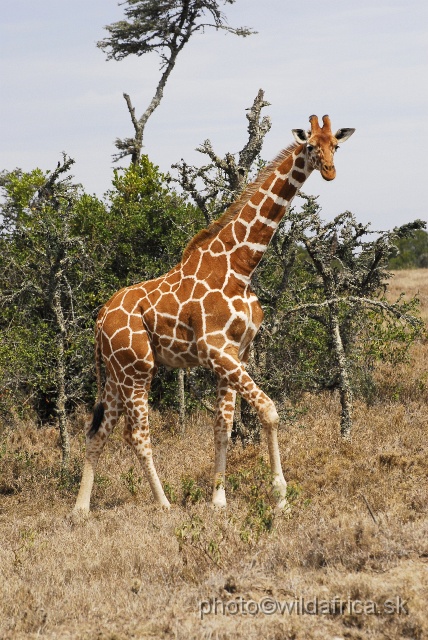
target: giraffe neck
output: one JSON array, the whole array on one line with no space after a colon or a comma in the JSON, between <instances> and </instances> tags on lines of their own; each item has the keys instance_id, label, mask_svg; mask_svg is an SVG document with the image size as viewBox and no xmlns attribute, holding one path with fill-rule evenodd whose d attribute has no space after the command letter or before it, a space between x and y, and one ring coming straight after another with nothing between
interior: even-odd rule
<instances>
[{"instance_id":1,"label":"giraffe neck","mask_svg":"<svg viewBox=\"0 0 428 640\"><path fill-rule=\"evenodd\" d=\"M253 272L262 258L279 224L296 193L301 187L312 171L307 160L304 147L300 144L266 179L233 220L221 230L217 236L216 240L221 242L230 256L230 268L239 278L245 282L250 280ZM215 239L212 244L215 245Z\"/></svg>"}]
</instances>

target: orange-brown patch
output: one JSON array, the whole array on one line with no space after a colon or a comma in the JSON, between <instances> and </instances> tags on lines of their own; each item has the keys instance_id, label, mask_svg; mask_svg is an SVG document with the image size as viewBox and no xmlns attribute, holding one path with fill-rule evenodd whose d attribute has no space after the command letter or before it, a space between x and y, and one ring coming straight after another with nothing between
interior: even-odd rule
<instances>
[{"instance_id":1,"label":"orange-brown patch","mask_svg":"<svg viewBox=\"0 0 428 640\"><path fill-rule=\"evenodd\" d=\"M242 242L244 239L247 231L247 227L245 225L241 223L239 219L237 219L234 223L234 232L237 242Z\"/></svg>"},{"instance_id":2,"label":"orange-brown patch","mask_svg":"<svg viewBox=\"0 0 428 640\"><path fill-rule=\"evenodd\" d=\"M201 280L205 280L213 273L215 265L214 261L210 260L205 256L198 270L196 275L197 279Z\"/></svg>"},{"instance_id":3,"label":"orange-brown patch","mask_svg":"<svg viewBox=\"0 0 428 640\"><path fill-rule=\"evenodd\" d=\"M206 332L210 333L214 331L221 330L223 329L229 318L229 313L227 308L223 303L223 308L218 307L213 311L207 314L205 318L205 322Z\"/></svg>"},{"instance_id":4,"label":"orange-brown patch","mask_svg":"<svg viewBox=\"0 0 428 640\"><path fill-rule=\"evenodd\" d=\"M223 253L225 249L223 244L216 238L211 244L210 247L210 251L213 253Z\"/></svg>"},{"instance_id":5,"label":"orange-brown patch","mask_svg":"<svg viewBox=\"0 0 428 640\"><path fill-rule=\"evenodd\" d=\"M266 233L271 234L273 231L267 228L265 222L262 220L255 220L251 227L250 232L248 239L249 242L258 242L262 236Z\"/></svg>"},{"instance_id":6,"label":"orange-brown patch","mask_svg":"<svg viewBox=\"0 0 428 640\"><path fill-rule=\"evenodd\" d=\"M130 288L126 290L123 296L122 303L123 308L130 311L134 310L139 304L141 300L142 294L141 288Z\"/></svg>"},{"instance_id":7,"label":"orange-brown patch","mask_svg":"<svg viewBox=\"0 0 428 640\"><path fill-rule=\"evenodd\" d=\"M226 285L223 287L223 291L226 297L231 297L235 295L240 295L245 285L242 281L237 278L231 273L228 277Z\"/></svg>"},{"instance_id":8,"label":"orange-brown patch","mask_svg":"<svg viewBox=\"0 0 428 640\"><path fill-rule=\"evenodd\" d=\"M126 312L121 309L117 309L111 312L106 315L103 321L102 326L103 331L109 336L113 335L117 330L127 325L129 316Z\"/></svg>"},{"instance_id":9,"label":"orange-brown patch","mask_svg":"<svg viewBox=\"0 0 428 640\"><path fill-rule=\"evenodd\" d=\"M186 343L175 340L171 344L170 348L175 354L179 353L183 353L187 351L187 344L184 344Z\"/></svg>"},{"instance_id":10,"label":"orange-brown patch","mask_svg":"<svg viewBox=\"0 0 428 640\"><path fill-rule=\"evenodd\" d=\"M150 309L144 310L144 325L151 331L153 331L153 329L155 321L155 316L156 318L155 312L153 308L148 308Z\"/></svg>"},{"instance_id":11,"label":"orange-brown patch","mask_svg":"<svg viewBox=\"0 0 428 640\"><path fill-rule=\"evenodd\" d=\"M183 272L183 275L194 275L196 272L199 264L200 256L200 252L195 251L189 255L189 257L185 263L182 268ZM184 256L183 259L184 261Z\"/></svg>"},{"instance_id":12,"label":"orange-brown patch","mask_svg":"<svg viewBox=\"0 0 428 640\"><path fill-rule=\"evenodd\" d=\"M261 211L261 215L267 218L274 220L282 214L284 210L283 206L278 204L274 204L271 199L267 199L269 200L263 204Z\"/></svg>"},{"instance_id":13,"label":"orange-brown patch","mask_svg":"<svg viewBox=\"0 0 428 640\"><path fill-rule=\"evenodd\" d=\"M260 204L266 196L264 192L258 191L259 192L255 193L251 199L251 203L256 206L259 206ZM246 209L252 209L254 216L254 208L247 206L246 205Z\"/></svg>"},{"instance_id":14,"label":"orange-brown patch","mask_svg":"<svg viewBox=\"0 0 428 640\"><path fill-rule=\"evenodd\" d=\"M162 295L160 290L158 289L157 289L149 293L149 295L148 298L151 304L154 306L161 296Z\"/></svg>"},{"instance_id":15,"label":"orange-brown patch","mask_svg":"<svg viewBox=\"0 0 428 640\"><path fill-rule=\"evenodd\" d=\"M156 309L158 313L165 313L176 316L179 310L179 304L175 295L170 293L168 293L163 295L156 305Z\"/></svg>"},{"instance_id":16,"label":"orange-brown patch","mask_svg":"<svg viewBox=\"0 0 428 640\"><path fill-rule=\"evenodd\" d=\"M247 327L247 323L242 319L238 317L233 320L228 329L226 335L230 339L235 341L239 341L242 337Z\"/></svg>"},{"instance_id":17,"label":"orange-brown patch","mask_svg":"<svg viewBox=\"0 0 428 640\"><path fill-rule=\"evenodd\" d=\"M273 172L265 181L262 186L263 189L267 191L269 190L271 186L277 179L275 172Z\"/></svg>"},{"instance_id":18,"label":"orange-brown patch","mask_svg":"<svg viewBox=\"0 0 428 640\"><path fill-rule=\"evenodd\" d=\"M255 211L253 207L247 206L245 206L241 213L239 217L244 221L250 223L253 219L255 215ZM263 198L265 197L264 195Z\"/></svg>"},{"instance_id":19,"label":"orange-brown patch","mask_svg":"<svg viewBox=\"0 0 428 640\"><path fill-rule=\"evenodd\" d=\"M182 305L181 309L179 313L177 321L189 326L190 324L195 327L195 324L199 324L198 320L201 316L201 303L198 301L191 301Z\"/></svg>"},{"instance_id":20,"label":"orange-brown patch","mask_svg":"<svg viewBox=\"0 0 428 640\"><path fill-rule=\"evenodd\" d=\"M207 292L209 290L205 282L198 282L194 288L193 297L197 299L203 297Z\"/></svg>"},{"instance_id":21,"label":"orange-brown patch","mask_svg":"<svg viewBox=\"0 0 428 640\"><path fill-rule=\"evenodd\" d=\"M115 351L124 347L129 347L131 339L130 331L127 326L121 330L117 332L111 340L112 349Z\"/></svg>"},{"instance_id":22,"label":"orange-brown patch","mask_svg":"<svg viewBox=\"0 0 428 640\"><path fill-rule=\"evenodd\" d=\"M124 368L128 365L136 362L136 356L132 350L126 349L119 349L114 352L114 360L119 363L120 367Z\"/></svg>"},{"instance_id":23,"label":"orange-brown patch","mask_svg":"<svg viewBox=\"0 0 428 640\"><path fill-rule=\"evenodd\" d=\"M208 356L213 360L217 360L218 356L216 352L217 349L222 349L225 344L225 337L221 334L217 334L211 335L207 338L207 343L210 348L208 352ZM214 351L212 348L210 347L214 347Z\"/></svg>"},{"instance_id":24,"label":"orange-brown patch","mask_svg":"<svg viewBox=\"0 0 428 640\"><path fill-rule=\"evenodd\" d=\"M246 303L241 299L235 299L237 300L233 300L232 304L234 308L237 312L241 312L247 313L248 311L248 304Z\"/></svg>"},{"instance_id":25,"label":"orange-brown patch","mask_svg":"<svg viewBox=\"0 0 428 640\"><path fill-rule=\"evenodd\" d=\"M287 180L284 182L277 181L279 182L272 187L272 193L279 196L288 201L294 196L297 190L296 186L289 184L291 183Z\"/></svg>"},{"instance_id":26,"label":"orange-brown patch","mask_svg":"<svg viewBox=\"0 0 428 640\"><path fill-rule=\"evenodd\" d=\"M207 294L203 302L204 311L208 314L217 313L225 307L225 303L222 293L214 291Z\"/></svg>"},{"instance_id":27,"label":"orange-brown patch","mask_svg":"<svg viewBox=\"0 0 428 640\"><path fill-rule=\"evenodd\" d=\"M181 280L181 273L178 269L174 269L170 274L169 273L165 279L168 284L175 284Z\"/></svg>"},{"instance_id":28,"label":"orange-brown patch","mask_svg":"<svg viewBox=\"0 0 428 640\"><path fill-rule=\"evenodd\" d=\"M226 255L220 255L209 261L212 266L212 270L208 277L205 278L205 282L210 289L221 288L226 273L228 268L228 263Z\"/></svg>"}]
</instances>

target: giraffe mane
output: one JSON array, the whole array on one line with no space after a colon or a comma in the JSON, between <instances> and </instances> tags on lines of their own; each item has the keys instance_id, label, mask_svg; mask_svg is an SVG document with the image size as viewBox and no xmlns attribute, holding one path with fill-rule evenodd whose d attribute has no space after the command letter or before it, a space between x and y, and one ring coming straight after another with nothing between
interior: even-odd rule
<instances>
[{"instance_id":1,"label":"giraffe mane","mask_svg":"<svg viewBox=\"0 0 428 640\"><path fill-rule=\"evenodd\" d=\"M182 260L187 259L192 252L203 244L207 240L215 236L239 213L261 186L273 171L288 158L299 145L298 143L292 143L278 154L275 159L268 163L259 173L255 181L247 185L247 186L235 202L233 202L219 218L211 223L207 228L203 229L194 236L189 242L183 252L182 256Z\"/></svg>"}]
</instances>

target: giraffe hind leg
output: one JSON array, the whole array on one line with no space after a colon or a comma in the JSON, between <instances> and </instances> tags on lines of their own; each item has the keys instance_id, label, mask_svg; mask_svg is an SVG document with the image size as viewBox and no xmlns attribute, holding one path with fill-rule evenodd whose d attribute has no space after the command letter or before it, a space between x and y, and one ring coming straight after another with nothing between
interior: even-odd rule
<instances>
[{"instance_id":1,"label":"giraffe hind leg","mask_svg":"<svg viewBox=\"0 0 428 640\"><path fill-rule=\"evenodd\" d=\"M151 379L151 371L146 376L145 382L142 376L135 385L132 393L125 402L126 414L126 419L124 433L124 439L133 449L140 463L142 469L149 483L154 497L157 503L161 506L168 509L170 508L170 504L165 494L154 464L149 430L148 415L148 397Z\"/></svg>"},{"instance_id":2,"label":"giraffe hind leg","mask_svg":"<svg viewBox=\"0 0 428 640\"><path fill-rule=\"evenodd\" d=\"M105 386L101 403L97 404L94 409L91 427L87 433L85 459L81 482L73 513L83 512L88 514L90 506L90 499L97 465L99 457L109 436L113 430L123 410L123 405L116 386L114 382L108 379Z\"/></svg>"}]
</instances>

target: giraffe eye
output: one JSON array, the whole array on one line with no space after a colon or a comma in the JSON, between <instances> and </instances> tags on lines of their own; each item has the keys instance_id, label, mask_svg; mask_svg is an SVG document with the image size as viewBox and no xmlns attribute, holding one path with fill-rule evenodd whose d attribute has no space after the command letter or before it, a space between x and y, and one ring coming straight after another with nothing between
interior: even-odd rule
<instances>
[{"instance_id":1,"label":"giraffe eye","mask_svg":"<svg viewBox=\"0 0 428 640\"><path fill-rule=\"evenodd\" d=\"M314 148L314 146L310 144L307 144L307 149L308 151L312 151Z\"/></svg>"}]
</instances>

